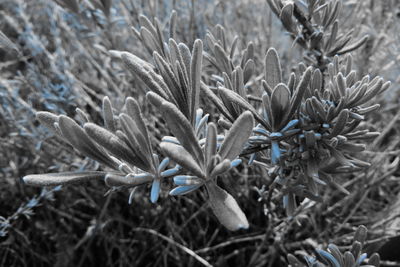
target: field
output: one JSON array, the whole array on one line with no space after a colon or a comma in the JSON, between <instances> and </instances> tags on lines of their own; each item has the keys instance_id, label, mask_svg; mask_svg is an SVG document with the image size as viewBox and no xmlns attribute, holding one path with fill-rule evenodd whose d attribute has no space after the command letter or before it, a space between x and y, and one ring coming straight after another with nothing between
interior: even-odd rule
<instances>
[{"instance_id":1,"label":"field","mask_svg":"<svg viewBox=\"0 0 400 267\"><path fill-rule=\"evenodd\" d=\"M328 266L341 267L369 265L379 266L400 266L399 248L400 244L400 2L395 0L306 0L302 1L270 0L197 1L153 0L149 1L129 0L0 0L0 266ZM349 257L360 263L351 266Z\"/></svg>"}]
</instances>

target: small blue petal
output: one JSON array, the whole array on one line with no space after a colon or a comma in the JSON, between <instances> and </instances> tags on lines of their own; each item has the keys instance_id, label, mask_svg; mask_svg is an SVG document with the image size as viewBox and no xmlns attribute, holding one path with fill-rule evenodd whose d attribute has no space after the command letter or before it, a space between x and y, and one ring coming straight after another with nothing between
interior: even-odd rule
<instances>
[{"instance_id":1,"label":"small blue petal","mask_svg":"<svg viewBox=\"0 0 400 267\"><path fill-rule=\"evenodd\" d=\"M271 138L276 137L282 137L283 136L282 133L278 132L272 132L270 135Z\"/></svg>"},{"instance_id":2,"label":"small blue petal","mask_svg":"<svg viewBox=\"0 0 400 267\"><path fill-rule=\"evenodd\" d=\"M283 206L285 209L288 205L288 195L284 195L283 198Z\"/></svg>"},{"instance_id":3,"label":"small blue petal","mask_svg":"<svg viewBox=\"0 0 400 267\"><path fill-rule=\"evenodd\" d=\"M254 129L253 127L253 132L259 134L267 136L271 135L270 134L270 132L260 127L255 127Z\"/></svg>"},{"instance_id":4,"label":"small blue petal","mask_svg":"<svg viewBox=\"0 0 400 267\"><path fill-rule=\"evenodd\" d=\"M321 127L326 128L330 128L330 125L326 123L325 123L321 125L323 126Z\"/></svg>"},{"instance_id":5,"label":"small blue petal","mask_svg":"<svg viewBox=\"0 0 400 267\"><path fill-rule=\"evenodd\" d=\"M272 145L271 150L271 160L273 164L277 164L280 158L281 154L281 153L278 142L274 141L272 141L271 144Z\"/></svg>"},{"instance_id":6,"label":"small blue petal","mask_svg":"<svg viewBox=\"0 0 400 267\"><path fill-rule=\"evenodd\" d=\"M167 166L169 164L170 160L167 156L166 158L164 158L158 167L158 171L160 172L164 170Z\"/></svg>"},{"instance_id":7,"label":"small blue petal","mask_svg":"<svg viewBox=\"0 0 400 267\"><path fill-rule=\"evenodd\" d=\"M253 155L252 153L248 162L248 165L252 165L254 161L256 158L257 154L255 153L253 153Z\"/></svg>"},{"instance_id":8,"label":"small blue petal","mask_svg":"<svg viewBox=\"0 0 400 267\"><path fill-rule=\"evenodd\" d=\"M208 122L209 114L206 114L199 122L196 126L197 132L198 132L202 129L203 125L204 125Z\"/></svg>"},{"instance_id":9,"label":"small blue petal","mask_svg":"<svg viewBox=\"0 0 400 267\"><path fill-rule=\"evenodd\" d=\"M236 159L232 161L231 162L231 168L232 168L236 167L242 163L242 160L238 158L239 159Z\"/></svg>"},{"instance_id":10,"label":"small blue petal","mask_svg":"<svg viewBox=\"0 0 400 267\"><path fill-rule=\"evenodd\" d=\"M130 192L128 202L129 205L131 205L133 200L134 194L136 190L138 187L135 187L131 189Z\"/></svg>"},{"instance_id":11,"label":"small blue petal","mask_svg":"<svg viewBox=\"0 0 400 267\"><path fill-rule=\"evenodd\" d=\"M196 128L197 128L199 124L203 114L203 110L200 108L196 110L196 114L195 123Z\"/></svg>"},{"instance_id":12,"label":"small blue petal","mask_svg":"<svg viewBox=\"0 0 400 267\"><path fill-rule=\"evenodd\" d=\"M180 145L180 143L175 137L169 136L165 136L162 138L162 142L167 142Z\"/></svg>"},{"instance_id":13,"label":"small blue petal","mask_svg":"<svg viewBox=\"0 0 400 267\"><path fill-rule=\"evenodd\" d=\"M173 196L179 195L183 195L192 192L196 190L202 186L202 184L197 185L181 186L175 188L168 193Z\"/></svg>"},{"instance_id":14,"label":"small blue petal","mask_svg":"<svg viewBox=\"0 0 400 267\"><path fill-rule=\"evenodd\" d=\"M293 120L292 120L280 131L283 132L284 132L295 126L299 123L299 120L295 119Z\"/></svg>"},{"instance_id":15,"label":"small blue petal","mask_svg":"<svg viewBox=\"0 0 400 267\"><path fill-rule=\"evenodd\" d=\"M196 176L183 175L179 175L174 177L174 183L179 186L184 186L196 184L199 184L203 182L201 179Z\"/></svg>"},{"instance_id":16,"label":"small blue petal","mask_svg":"<svg viewBox=\"0 0 400 267\"><path fill-rule=\"evenodd\" d=\"M160 186L160 179L155 179L153 182L151 190L151 202L153 203L157 202L158 198L159 198Z\"/></svg>"},{"instance_id":17,"label":"small blue petal","mask_svg":"<svg viewBox=\"0 0 400 267\"><path fill-rule=\"evenodd\" d=\"M360 255L357 261L358 264L361 264L367 257L368 256L367 253L364 253Z\"/></svg>"},{"instance_id":18,"label":"small blue petal","mask_svg":"<svg viewBox=\"0 0 400 267\"><path fill-rule=\"evenodd\" d=\"M341 267L339 263L335 257L329 253L323 250L317 249L316 250L316 251L321 257L325 259L334 267Z\"/></svg>"},{"instance_id":19,"label":"small blue petal","mask_svg":"<svg viewBox=\"0 0 400 267\"><path fill-rule=\"evenodd\" d=\"M161 173L160 175L163 177L167 177L175 175L179 172L181 168L175 167L176 168L169 169L162 172Z\"/></svg>"}]
</instances>

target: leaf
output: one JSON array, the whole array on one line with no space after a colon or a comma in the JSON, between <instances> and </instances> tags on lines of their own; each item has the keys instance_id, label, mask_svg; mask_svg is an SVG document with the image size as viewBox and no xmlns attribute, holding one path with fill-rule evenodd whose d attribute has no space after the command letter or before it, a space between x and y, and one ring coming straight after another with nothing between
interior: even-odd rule
<instances>
[{"instance_id":1,"label":"leaf","mask_svg":"<svg viewBox=\"0 0 400 267\"><path fill-rule=\"evenodd\" d=\"M201 148L198 142L193 129L191 125L185 116L180 112L176 106L168 102L164 102L161 108L168 126L174 135L179 141L181 144L192 156L199 164L202 168L204 165L204 156Z\"/></svg>"},{"instance_id":2,"label":"leaf","mask_svg":"<svg viewBox=\"0 0 400 267\"><path fill-rule=\"evenodd\" d=\"M283 204L286 211L286 213L288 217L292 217L293 216L296 209L296 202L294 194L290 192L291 193L285 194L283 198Z\"/></svg>"},{"instance_id":3,"label":"leaf","mask_svg":"<svg viewBox=\"0 0 400 267\"><path fill-rule=\"evenodd\" d=\"M355 264L355 259L352 253L348 251L347 250L344 254L344 267L353 267Z\"/></svg>"},{"instance_id":4,"label":"leaf","mask_svg":"<svg viewBox=\"0 0 400 267\"><path fill-rule=\"evenodd\" d=\"M120 121L123 131L128 138L128 142L135 153L145 164L144 166L146 171L155 171L155 167L153 163L152 156L148 149L148 145L145 143L149 143L145 139L141 134L139 129L135 122L131 117L124 113L121 113L119 116Z\"/></svg>"},{"instance_id":5,"label":"leaf","mask_svg":"<svg viewBox=\"0 0 400 267\"><path fill-rule=\"evenodd\" d=\"M270 88L275 88L275 86L282 82L282 74L281 67L278 54L276 50L274 48L270 48L267 52L264 62L265 71L264 76L265 74L265 79L267 83Z\"/></svg>"},{"instance_id":6,"label":"leaf","mask_svg":"<svg viewBox=\"0 0 400 267\"><path fill-rule=\"evenodd\" d=\"M378 94L381 90L383 86L383 79L381 78L379 78L375 84L372 84L372 81L369 85L368 83L368 89L367 91L362 98L354 103L354 105L361 105L367 102L373 98L378 95Z\"/></svg>"},{"instance_id":7,"label":"leaf","mask_svg":"<svg viewBox=\"0 0 400 267\"><path fill-rule=\"evenodd\" d=\"M251 59L249 59L245 64L243 68L243 81L245 85L250 79L254 72L255 68L255 64L253 60Z\"/></svg>"},{"instance_id":8,"label":"leaf","mask_svg":"<svg viewBox=\"0 0 400 267\"><path fill-rule=\"evenodd\" d=\"M300 267L304 265L293 255L289 253L287 256L288 261L290 265L290 266L295 267Z\"/></svg>"},{"instance_id":9,"label":"leaf","mask_svg":"<svg viewBox=\"0 0 400 267\"><path fill-rule=\"evenodd\" d=\"M167 100L154 92L150 92L152 91L148 92L147 91L146 96L147 100L155 107L157 108L161 107L162 103L166 101L168 101Z\"/></svg>"},{"instance_id":10,"label":"leaf","mask_svg":"<svg viewBox=\"0 0 400 267\"><path fill-rule=\"evenodd\" d=\"M339 263L336 259L335 257L334 257L329 253L323 250L317 249L316 250L316 251L321 257L322 258L327 262L333 267L341 267Z\"/></svg>"},{"instance_id":11,"label":"leaf","mask_svg":"<svg viewBox=\"0 0 400 267\"><path fill-rule=\"evenodd\" d=\"M179 145L167 142L161 142L160 147L165 154L178 164L184 168L190 171L195 175L201 178L205 178L205 175L202 170L200 165L198 163L189 152Z\"/></svg>"},{"instance_id":12,"label":"leaf","mask_svg":"<svg viewBox=\"0 0 400 267\"><path fill-rule=\"evenodd\" d=\"M178 175L180 176L175 176L173 179L175 184L179 186L183 186L194 185L203 184L204 181L196 176L182 175Z\"/></svg>"},{"instance_id":13,"label":"leaf","mask_svg":"<svg viewBox=\"0 0 400 267\"><path fill-rule=\"evenodd\" d=\"M169 37L171 38L175 38L176 32L177 16L177 12L174 10L173 9L170 16L169 25Z\"/></svg>"},{"instance_id":14,"label":"leaf","mask_svg":"<svg viewBox=\"0 0 400 267\"><path fill-rule=\"evenodd\" d=\"M343 48L339 51L337 53L338 55L342 55L343 54L348 53L357 49L362 46L362 45L368 41L369 37L367 34L366 36L364 36L360 39L354 43L347 46Z\"/></svg>"},{"instance_id":15,"label":"leaf","mask_svg":"<svg viewBox=\"0 0 400 267\"><path fill-rule=\"evenodd\" d=\"M169 194L172 196L182 195L187 194L196 190L202 186L204 184L200 184L198 185L180 186L177 187L170 191Z\"/></svg>"},{"instance_id":16,"label":"leaf","mask_svg":"<svg viewBox=\"0 0 400 267\"><path fill-rule=\"evenodd\" d=\"M297 110L297 109L300 104L302 99L311 79L312 69L312 67L308 67L304 73L301 80L297 87L293 97L292 97L291 101L291 105L289 110L287 113L287 115L283 121L287 122L285 121L292 119L292 117Z\"/></svg>"},{"instance_id":17,"label":"leaf","mask_svg":"<svg viewBox=\"0 0 400 267\"><path fill-rule=\"evenodd\" d=\"M378 253L373 253L369 259L368 262L368 264L376 267L379 267L380 263L380 257Z\"/></svg>"},{"instance_id":18,"label":"leaf","mask_svg":"<svg viewBox=\"0 0 400 267\"><path fill-rule=\"evenodd\" d=\"M274 0L267 0L267 2L271 9L275 14L275 15L279 16L280 12L280 7L277 5L276 5Z\"/></svg>"},{"instance_id":19,"label":"leaf","mask_svg":"<svg viewBox=\"0 0 400 267\"><path fill-rule=\"evenodd\" d=\"M336 80L337 87L341 97L345 96L346 94L346 82L342 74L343 73L338 73L338 75L337 75L335 80Z\"/></svg>"},{"instance_id":20,"label":"leaf","mask_svg":"<svg viewBox=\"0 0 400 267\"><path fill-rule=\"evenodd\" d=\"M112 1L110 0L101 0L102 5L103 7L103 11L108 18L110 15L110 9L112 5Z\"/></svg>"},{"instance_id":21,"label":"leaf","mask_svg":"<svg viewBox=\"0 0 400 267\"><path fill-rule=\"evenodd\" d=\"M274 165L278 163L280 159L281 155L281 151L279 146L279 142L275 140L272 140L271 143L271 161Z\"/></svg>"},{"instance_id":22,"label":"leaf","mask_svg":"<svg viewBox=\"0 0 400 267\"><path fill-rule=\"evenodd\" d=\"M286 126L286 121L282 121L286 115L287 110L290 108L290 92L286 85L282 83L278 83L280 84L276 85L272 93L271 98L271 105L272 119L271 117L273 131L279 131L285 124Z\"/></svg>"},{"instance_id":23,"label":"leaf","mask_svg":"<svg viewBox=\"0 0 400 267\"><path fill-rule=\"evenodd\" d=\"M143 119L143 114L142 116L141 110L138 103L134 98L130 97L128 97L125 102L126 107L128 115L133 119L140 133L140 135L138 139L139 142L143 142L145 143L147 148L146 153L150 156L153 154L147 127Z\"/></svg>"},{"instance_id":24,"label":"leaf","mask_svg":"<svg viewBox=\"0 0 400 267\"><path fill-rule=\"evenodd\" d=\"M245 215L234 198L228 193L223 189L213 182L211 182L206 184L207 189L209 196L209 202L214 214L222 225L224 225L227 229L231 231L235 231L241 229L248 229L249 225L248 221Z\"/></svg>"},{"instance_id":25,"label":"leaf","mask_svg":"<svg viewBox=\"0 0 400 267\"><path fill-rule=\"evenodd\" d=\"M231 90L224 88L220 87L219 86L218 91L220 93L229 101L236 104L246 110L250 111L253 115L255 119L261 123L264 127L269 128L269 126L257 112L254 107L238 94Z\"/></svg>"},{"instance_id":26,"label":"leaf","mask_svg":"<svg viewBox=\"0 0 400 267\"><path fill-rule=\"evenodd\" d=\"M200 83L201 79L202 57L203 48L203 44L201 40L197 39L194 43L191 60L190 71L190 94L189 104L191 116L191 124L194 125L195 123L195 116L199 103Z\"/></svg>"},{"instance_id":27,"label":"leaf","mask_svg":"<svg viewBox=\"0 0 400 267\"><path fill-rule=\"evenodd\" d=\"M181 60L181 64L183 65L186 72L187 73L189 72L191 63L191 55L190 50L187 45L186 45L183 43L179 43L178 46L180 54L182 58Z\"/></svg>"},{"instance_id":28,"label":"leaf","mask_svg":"<svg viewBox=\"0 0 400 267\"><path fill-rule=\"evenodd\" d=\"M172 96L172 94L169 89L163 86L156 81L149 73L150 69L149 64L143 61L143 60L132 54L127 52L121 52L120 56L122 60L127 67L130 72L140 78L146 85L150 90L156 93L162 97L170 101L176 101Z\"/></svg>"},{"instance_id":29,"label":"leaf","mask_svg":"<svg viewBox=\"0 0 400 267\"><path fill-rule=\"evenodd\" d=\"M96 179L100 179L105 178L106 172L98 171L85 171L81 172L62 172L58 173L36 174L28 175L22 178L24 182L28 185L37 186L52 186L69 184L76 183L80 183Z\"/></svg>"},{"instance_id":30,"label":"leaf","mask_svg":"<svg viewBox=\"0 0 400 267\"><path fill-rule=\"evenodd\" d=\"M206 141L204 149L205 158L206 166L211 162L211 158L216 154L217 148L217 129L215 124L213 123L209 123L208 126L207 130L207 134Z\"/></svg>"},{"instance_id":31,"label":"leaf","mask_svg":"<svg viewBox=\"0 0 400 267\"><path fill-rule=\"evenodd\" d=\"M343 256L338 247L334 244L329 244L328 247L328 249L335 258L339 263L341 267L344 266Z\"/></svg>"},{"instance_id":32,"label":"leaf","mask_svg":"<svg viewBox=\"0 0 400 267\"><path fill-rule=\"evenodd\" d=\"M0 29L0 48L6 49L8 51L6 52L11 52L15 54L20 54L20 52L18 48Z\"/></svg>"},{"instance_id":33,"label":"leaf","mask_svg":"<svg viewBox=\"0 0 400 267\"><path fill-rule=\"evenodd\" d=\"M318 92L320 92L322 88L322 74L320 70L319 69L315 69L312 76L311 89L312 90L318 90Z\"/></svg>"},{"instance_id":34,"label":"leaf","mask_svg":"<svg viewBox=\"0 0 400 267\"><path fill-rule=\"evenodd\" d=\"M222 159L226 159L233 160L239 155L242 150L244 145L250 136L252 132L254 125L254 121L253 116L250 111L246 111L240 115L236 121L235 121L230 129L226 135L222 144L218 152L221 156Z\"/></svg>"},{"instance_id":35,"label":"leaf","mask_svg":"<svg viewBox=\"0 0 400 267\"><path fill-rule=\"evenodd\" d=\"M213 103L217 108L229 121L233 121L234 119L234 118L227 108L225 106L221 99L217 97L217 95L213 93L209 87L206 84L202 83L201 84L201 88L202 90L205 94Z\"/></svg>"},{"instance_id":36,"label":"leaf","mask_svg":"<svg viewBox=\"0 0 400 267\"><path fill-rule=\"evenodd\" d=\"M228 159L224 159L214 167L208 177L212 179L215 178L219 175L228 171L231 167L231 161Z\"/></svg>"},{"instance_id":37,"label":"leaf","mask_svg":"<svg viewBox=\"0 0 400 267\"><path fill-rule=\"evenodd\" d=\"M84 128L87 134L100 145L120 160L122 160L128 163L138 167L144 170L149 170L148 162L145 163L142 159L143 156L137 154L137 152L129 148L125 142L121 140L118 136L107 130L93 123L85 123Z\"/></svg>"},{"instance_id":38,"label":"leaf","mask_svg":"<svg viewBox=\"0 0 400 267\"><path fill-rule=\"evenodd\" d=\"M89 121L89 116L82 110L80 108L76 108L75 111L78 115L80 119L83 123L89 122L90 120Z\"/></svg>"},{"instance_id":39,"label":"leaf","mask_svg":"<svg viewBox=\"0 0 400 267\"><path fill-rule=\"evenodd\" d=\"M151 189L151 194L150 199L152 203L156 203L159 197L160 190L160 186L161 180L158 178L156 178L155 180L154 178Z\"/></svg>"},{"instance_id":40,"label":"leaf","mask_svg":"<svg viewBox=\"0 0 400 267\"><path fill-rule=\"evenodd\" d=\"M61 135L61 134L55 126L55 125L53 124L58 123L59 116L49 112L41 111L36 113L36 119L43 125L57 135Z\"/></svg>"},{"instance_id":41,"label":"leaf","mask_svg":"<svg viewBox=\"0 0 400 267\"><path fill-rule=\"evenodd\" d=\"M293 4L291 3L287 4L282 8L280 15L280 19L285 28L291 33L296 33L296 27L293 21Z\"/></svg>"},{"instance_id":42,"label":"leaf","mask_svg":"<svg viewBox=\"0 0 400 267\"><path fill-rule=\"evenodd\" d=\"M336 20L333 24L331 29L331 33L329 38L325 45L325 51L330 51L331 48L335 43L338 31L338 21Z\"/></svg>"},{"instance_id":43,"label":"leaf","mask_svg":"<svg viewBox=\"0 0 400 267\"><path fill-rule=\"evenodd\" d=\"M162 48L157 41L157 33L153 34L150 30L144 27L141 27L140 30L140 35L143 43L151 54L154 50L154 52L159 52L157 53L163 54L163 50Z\"/></svg>"},{"instance_id":44,"label":"leaf","mask_svg":"<svg viewBox=\"0 0 400 267\"><path fill-rule=\"evenodd\" d=\"M187 92L184 91L188 88L181 88L176 76L175 76L171 67L159 53L155 52L153 54L153 58L161 75L163 78L173 96L174 102L176 105L187 118L190 118L189 109L189 104L186 98Z\"/></svg>"},{"instance_id":45,"label":"leaf","mask_svg":"<svg viewBox=\"0 0 400 267\"><path fill-rule=\"evenodd\" d=\"M360 225L357 229L355 234L354 236L354 240L355 240L361 243L362 244L364 244L365 241L367 236L367 231L368 231L366 227L364 225Z\"/></svg>"},{"instance_id":46,"label":"leaf","mask_svg":"<svg viewBox=\"0 0 400 267\"><path fill-rule=\"evenodd\" d=\"M357 259L359 256L362 248L362 244L358 241L354 240L352 245L351 252L355 259Z\"/></svg>"},{"instance_id":47,"label":"leaf","mask_svg":"<svg viewBox=\"0 0 400 267\"><path fill-rule=\"evenodd\" d=\"M100 148L93 142L82 128L73 120L68 117L61 115L59 118L59 126L62 134L67 141L75 148L83 154L101 163L105 164L110 167L117 169L119 165L107 155L104 150Z\"/></svg>"},{"instance_id":48,"label":"leaf","mask_svg":"<svg viewBox=\"0 0 400 267\"><path fill-rule=\"evenodd\" d=\"M149 183L153 181L154 178L152 174L148 173L142 173L144 174L134 175L129 174L125 176L124 176L116 174L107 174L105 178L105 181L106 185L110 187L123 186L131 187Z\"/></svg>"},{"instance_id":49,"label":"leaf","mask_svg":"<svg viewBox=\"0 0 400 267\"><path fill-rule=\"evenodd\" d=\"M341 134L345 127L349 117L349 113L348 109L343 109L339 114L339 115L337 118L336 124L335 124L329 137L334 137L340 134Z\"/></svg>"},{"instance_id":50,"label":"leaf","mask_svg":"<svg viewBox=\"0 0 400 267\"><path fill-rule=\"evenodd\" d=\"M219 67L221 72L224 72L228 74L229 75L232 73L233 69L232 63L226 54L223 48L217 43L215 44L214 45L214 52L216 61Z\"/></svg>"},{"instance_id":51,"label":"leaf","mask_svg":"<svg viewBox=\"0 0 400 267\"><path fill-rule=\"evenodd\" d=\"M105 127L112 132L115 132L116 130L115 126L113 110L112 109L112 105L108 96L105 96L103 99L102 107L102 111Z\"/></svg>"}]
</instances>

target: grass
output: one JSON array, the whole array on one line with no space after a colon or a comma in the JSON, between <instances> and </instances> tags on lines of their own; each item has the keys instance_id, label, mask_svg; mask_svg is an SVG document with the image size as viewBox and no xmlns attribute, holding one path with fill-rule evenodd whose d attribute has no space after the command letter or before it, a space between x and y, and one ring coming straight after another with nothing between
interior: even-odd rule
<instances>
[{"instance_id":1,"label":"grass","mask_svg":"<svg viewBox=\"0 0 400 267\"><path fill-rule=\"evenodd\" d=\"M66 186L53 192L24 186L20 178L27 174L99 168L97 163L81 156L39 124L34 117L36 111L45 110L78 118L74 109L78 107L90 115L94 122L101 122L100 109L103 96L109 96L115 107L121 107L126 96L132 96L138 99L156 141L168 132L155 109L144 101L145 86L128 72L122 64L110 58L108 50L126 50L147 59L151 57L131 31L130 26L138 27L140 14L159 18L163 26L168 21L172 8L178 11L177 39L191 45L196 38L204 39L207 30L218 24L224 25L228 41L238 34L240 50L250 41L255 45L255 65L260 68L266 50L272 46L278 49L286 74L301 60L303 51L295 46L265 2L256 0L240 1L113 1L108 17L90 1L82 1L78 13L64 0L62 5L50 0L30 1L0 1L0 30L17 46L19 57L8 49L0 49L0 222L0 266L240 266L287 266L286 254L306 251L312 254L315 247L333 242L341 247L349 246L354 231L361 223L369 228L367 252L378 251L388 238L400 235L394 223L399 212L395 204L400 190L398 162L400 147L399 138L399 80L400 66L396 63L400 54L399 20L396 12L400 7L396 1L343 1L345 8L340 17L344 22L341 30L354 29L353 36L362 36L365 32L372 36L367 45L353 53L359 75L379 75L393 82L390 90L378 100L382 107L361 126L382 133L362 154L365 160L372 163L371 167L359 173L340 175L339 180L350 193L347 197L329 186L323 193L324 202L305 207L297 215L297 221L286 217L278 192L273 192L271 202L266 201L266 195L259 189L273 181L265 170L244 165L220 180L238 201L251 223L249 230L232 233L221 227L210 211L203 191L181 197L167 197L168 190L164 190L157 205L149 201L149 189L138 188L132 204L128 205L128 191L107 193L102 182L88 182L85 187ZM382 266L395 266L383 259ZM163 183L163 189L171 188L171 183ZM209 72L216 71L207 66Z\"/></svg>"}]
</instances>

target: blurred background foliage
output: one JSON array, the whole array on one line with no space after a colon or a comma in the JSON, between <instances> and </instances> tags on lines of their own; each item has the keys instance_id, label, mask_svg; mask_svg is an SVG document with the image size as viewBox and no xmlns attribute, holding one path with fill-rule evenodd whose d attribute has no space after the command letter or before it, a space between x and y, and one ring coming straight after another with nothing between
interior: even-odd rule
<instances>
[{"instance_id":1,"label":"blurred background foliage","mask_svg":"<svg viewBox=\"0 0 400 267\"><path fill-rule=\"evenodd\" d=\"M366 127L382 132L381 136L371 143L362 156L373 165L362 172L342 175L339 179L352 194L345 196L328 187L324 189L324 201L302 211L298 216L301 225L287 218L278 197L272 199L273 210L267 210L263 201L268 174L261 168L249 168L245 165L234 172L231 179L222 179L229 185L251 223L250 230L232 233L224 229L208 212L207 203L196 199L206 199L202 192L177 198L162 196L157 204L150 203L146 190L139 189L131 206L127 204L128 192L107 193L101 182L91 182L85 187L77 187L40 189L25 187L20 178L27 174L100 168L96 162L82 157L55 137L35 120L34 112L43 110L78 118L74 109L81 108L96 122L101 121L99 117L102 98L109 95L114 107L121 107L127 95L135 97L139 101L155 140L167 133L157 112L145 101L144 94L147 90L144 84L131 75L123 65L109 56L108 50L128 51L148 60L152 58L130 28L139 26L139 15L144 14L150 18L158 17L162 25L167 25L172 9L178 13L175 39L191 45L196 38L204 39L207 32L219 24L225 28L226 38L231 41L239 35L238 47L242 51L250 40L254 45L256 75L261 74L264 55L268 48L275 47L279 53L284 73L290 73L303 58L302 48L294 45L292 40L264 0L221 1L213 0L184 1L166 0L141 1L137 0L60 0L14 1L0 0L0 30L13 44L0 43L0 266L203 266L198 256L214 266L287 266L286 254L302 255L304 250L312 254L314 248L332 241L340 247L350 246L354 230L362 223L368 227L367 253L381 250L382 266L397 266L390 245L400 233L400 203L399 139L400 47L400 2L395 0L369 1L344 0L340 16L342 33L352 30L355 38L368 34L370 38L364 46L352 53L359 77L369 74L372 78L378 75L393 83L390 89L379 98L381 109L364 122Z\"/></svg>"}]
</instances>

